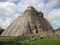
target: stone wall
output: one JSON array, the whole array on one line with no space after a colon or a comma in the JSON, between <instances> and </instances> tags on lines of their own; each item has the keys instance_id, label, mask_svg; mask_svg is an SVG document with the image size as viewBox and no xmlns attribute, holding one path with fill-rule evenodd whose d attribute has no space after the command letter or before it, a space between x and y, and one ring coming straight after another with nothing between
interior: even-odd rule
<instances>
[{"instance_id":1,"label":"stone wall","mask_svg":"<svg viewBox=\"0 0 60 45\"><path fill-rule=\"evenodd\" d=\"M0 36L0 40L15 40L15 37L11 36Z\"/></svg>"}]
</instances>

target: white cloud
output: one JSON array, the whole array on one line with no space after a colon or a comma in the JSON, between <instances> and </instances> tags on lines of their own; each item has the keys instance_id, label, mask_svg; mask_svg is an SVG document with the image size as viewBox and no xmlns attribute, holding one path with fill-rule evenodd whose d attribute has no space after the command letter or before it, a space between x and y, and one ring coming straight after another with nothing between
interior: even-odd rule
<instances>
[{"instance_id":1,"label":"white cloud","mask_svg":"<svg viewBox=\"0 0 60 45\"><path fill-rule=\"evenodd\" d=\"M60 17L60 9L55 9L51 11L48 15L49 20L59 19L57 18Z\"/></svg>"},{"instance_id":2,"label":"white cloud","mask_svg":"<svg viewBox=\"0 0 60 45\"><path fill-rule=\"evenodd\" d=\"M10 18L7 18L4 22L1 23L4 23L2 25L3 28L6 28L11 23L11 19ZM6 27L5 27L6 26Z\"/></svg>"},{"instance_id":3,"label":"white cloud","mask_svg":"<svg viewBox=\"0 0 60 45\"><path fill-rule=\"evenodd\" d=\"M12 3L6 2L5 3L1 2L0 5L0 13L4 15L3 12L4 12L6 16L8 16L16 12L16 5Z\"/></svg>"},{"instance_id":4,"label":"white cloud","mask_svg":"<svg viewBox=\"0 0 60 45\"><path fill-rule=\"evenodd\" d=\"M2 19L0 19L0 26L2 26Z\"/></svg>"},{"instance_id":5,"label":"white cloud","mask_svg":"<svg viewBox=\"0 0 60 45\"><path fill-rule=\"evenodd\" d=\"M57 28L60 27L60 9L55 9L53 10L48 14L48 19L50 21L54 28L56 29ZM56 24L54 25L54 24ZM56 26L55 26L56 25Z\"/></svg>"},{"instance_id":6,"label":"white cloud","mask_svg":"<svg viewBox=\"0 0 60 45\"><path fill-rule=\"evenodd\" d=\"M47 18L47 17L51 10L52 11L54 8L55 7L58 5L58 0L51 0L45 4L43 9L42 10L42 11L44 14L46 18Z\"/></svg>"},{"instance_id":7,"label":"white cloud","mask_svg":"<svg viewBox=\"0 0 60 45\"><path fill-rule=\"evenodd\" d=\"M0 25L2 22L2 27L5 28L16 18L16 15L15 15L17 8L16 10L16 5L14 3L6 2L0 2L0 17L2 21L0 21Z\"/></svg>"},{"instance_id":8,"label":"white cloud","mask_svg":"<svg viewBox=\"0 0 60 45\"><path fill-rule=\"evenodd\" d=\"M38 11L42 10L45 4L44 3L43 4L44 0L22 0L17 4L17 8L19 12L24 12L24 11L28 6L32 6L36 8Z\"/></svg>"},{"instance_id":9,"label":"white cloud","mask_svg":"<svg viewBox=\"0 0 60 45\"><path fill-rule=\"evenodd\" d=\"M60 9L54 9L57 5L60 4L59 0L49 0L47 1L47 0L8 0L7 2L0 2L0 17L2 21L0 21L2 23L3 26L2 27L6 28L6 25L8 26L17 16L21 15L27 7L27 6L32 6L35 7L36 10L41 11L44 13L44 17L48 19L52 25L55 28L57 27L57 28L60 27L60 21L59 20L60 20L59 16L60 17L59 15L60 15L59 11L60 12ZM18 4L16 5L16 4ZM57 15L57 14L59 14ZM45 3L46 2L46 3ZM16 3L16 4L15 3ZM3 17L4 16L4 17ZM13 19L13 20L12 20ZM58 21L57 21L58 20ZM11 22L10 21L11 21ZM2 22L3 22L3 23ZM55 23L54 23L55 22Z\"/></svg>"}]
</instances>

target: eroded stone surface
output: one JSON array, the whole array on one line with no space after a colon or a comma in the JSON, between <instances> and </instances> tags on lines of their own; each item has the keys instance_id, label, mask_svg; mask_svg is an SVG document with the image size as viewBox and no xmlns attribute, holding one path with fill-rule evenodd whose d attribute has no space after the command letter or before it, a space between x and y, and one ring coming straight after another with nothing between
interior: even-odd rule
<instances>
[{"instance_id":1,"label":"eroded stone surface","mask_svg":"<svg viewBox=\"0 0 60 45\"><path fill-rule=\"evenodd\" d=\"M16 36L25 35L23 36L30 34L31 34L37 37L53 37L54 36L54 32L53 29L50 24L44 17L42 12L39 12L35 10L31 5L30 7L28 7L25 11L22 16L20 16L14 21L12 23L1 35L2 36Z\"/></svg>"}]
</instances>

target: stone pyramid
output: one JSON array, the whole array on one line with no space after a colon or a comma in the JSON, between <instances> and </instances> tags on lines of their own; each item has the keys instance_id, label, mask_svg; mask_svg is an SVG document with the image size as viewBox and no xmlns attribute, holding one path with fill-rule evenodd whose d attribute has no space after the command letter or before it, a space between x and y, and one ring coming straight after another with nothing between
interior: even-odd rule
<instances>
[{"instance_id":1,"label":"stone pyramid","mask_svg":"<svg viewBox=\"0 0 60 45\"><path fill-rule=\"evenodd\" d=\"M51 33L52 34L53 30L53 29L50 24L44 17L42 12L39 12L35 10L36 9L31 6L30 6L28 7L27 8L24 12L22 16L19 16L16 20L12 22L10 26L8 26L8 28L0 35L3 36L18 36L26 34L32 34L36 35L36 34L41 36L50 36ZM52 36L53 36L54 35L52 35ZM48 34L49 34L49 35L48 35Z\"/></svg>"}]
</instances>

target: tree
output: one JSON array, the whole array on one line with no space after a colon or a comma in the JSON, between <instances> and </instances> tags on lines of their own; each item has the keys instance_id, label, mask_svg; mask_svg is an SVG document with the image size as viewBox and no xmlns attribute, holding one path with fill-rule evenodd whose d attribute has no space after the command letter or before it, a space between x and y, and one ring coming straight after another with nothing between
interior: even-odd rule
<instances>
[{"instance_id":1,"label":"tree","mask_svg":"<svg viewBox=\"0 0 60 45\"><path fill-rule=\"evenodd\" d=\"M0 36L1 34L4 30L5 29L2 29L1 25L0 28Z\"/></svg>"}]
</instances>

